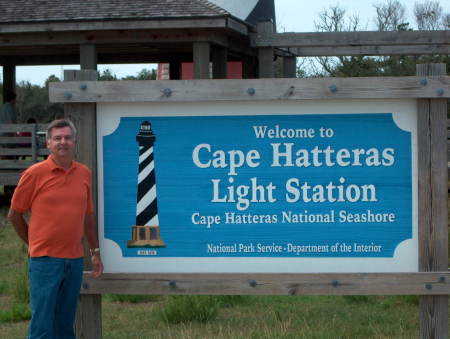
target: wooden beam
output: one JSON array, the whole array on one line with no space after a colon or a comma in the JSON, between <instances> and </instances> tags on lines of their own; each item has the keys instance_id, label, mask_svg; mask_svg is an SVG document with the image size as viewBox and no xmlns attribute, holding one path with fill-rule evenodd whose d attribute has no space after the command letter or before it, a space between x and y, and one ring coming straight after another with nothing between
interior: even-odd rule
<instances>
[{"instance_id":1,"label":"wooden beam","mask_svg":"<svg viewBox=\"0 0 450 339\"><path fill-rule=\"evenodd\" d=\"M212 51L212 75L213 79L226 79L227 77L227 49L219 46L213 46Z\"/></svg>"},{"instance_id":2,"label":"wooden beam","mask_svg":"<svg viewBox=\"0 0 450 339\"><path fill-rule=\"evenodd\" d=\"M113 44L118 43L122 44L131 43L141 43L149 45L169 43L213 42L221 45L240 46L245 46L242 44L237 45L230 42L228 36L222 32L211 31L199 29L195 30L181 30L176 29L167 31L155 30L129 30L123 31L117 30L78 32L56 32L12 34L0 34L0 48L48 46L55 46L89 44L94 44L98 45L105 44ZM53 54L50 50L48 54Z\"/></svg>"},{"instance_id":3,"label":"wooden beam","mask_svg":"<svg viewBox=\"0 0 450 339\"><path fill-rule=\"evenodd\" d=\"M3 64L3 97L3 102L5 102L6 93L10 91L14 92L15 94L16 90L16 67L14 63L12 58L7 58L7 59Z\"/></svg>"},{"instance_id":4,"label":"wooden beam","mask_svg":"<svg viewBox=\"0 0 450 339\"><path fill-rule=\"evenodd\" d=\"M164 29L182 29L215 28L227 28L245 35L245 29L240 25L238 29L234 22L230 22L224 17L220 18L191 18L183 19L177 18L173 19L169 18L160 19L130 20L116 20L84 21L58 22L34 23L22 23L18 24L10 23L7 25L1 25L1 32L0 37L5 33L34 33L43 32L86 31L109 30L128 30L151 29L159 30Z\"/></svg>"},{"instance_id":5,"label":"wooden beam","mask_svg":"<svg viewBox=\"0 0 450 339\"><path fill-rule=\"evenodd\" d=\"M425 272L430 272L448 269L448 220L447 201L448 197L447 186L447 99L420 99L418 103L418 193L419 219L419 270ZM421 296L420 301L421 338L446 338L448 334L448 293L443 293L439 296ZM433 76L446 74L445 64L434 64L432 65L417 65L417 76Z\"/></svg>"},{"instance_id":6,"label":"wooden beam","mask_svg":"<svg viewBox=\"0 0 450 339\"><path fill-rule=\"evenodd\" d=\"M416 46L412 45L394 46L372 45L374 46L348 46L326 47L300 47L295 50L289 49L298 56L306 57L309 56L358 56L356 55L369 56L396 55L427 55L444 54L442 55L450 54L450 45L420 45Z\"/></svg>"},{"instance_id":7,"label":"wooden beam","mask_svg":"<svg viewBox=\"0 0 450 339\"><path fill-rule=\"evenodd\" d=\"M253 57L245 56L242 60L242 67L243 79L253 79L257 77L257 62L255 57Z\"/></svg>"},{"instance_id":8,"label":"wooden beam","mask_svg":"<svg viewBox=\"0 0 450 339\"><path fill-rule=\"evenodd\" d=\"M45 132L47 128L48 124L0 124L0 133L11 132L33 132L36 126L37 131L40 132Z\"/></svg>"},{"instance_id":9,"label":"wooden beam","mask_svg":"<svg viewBox=\"0 0 450 339\"><path fill-rule=\"evenodd\" d=\"M102 339L102 321L101 294L92 294L90 295L82 294L79 301L76 316L76 335L77 339Z\"/></svg>"},{"instance_id":10,"label":"wooden beam","mask_svg":"<svg viewBox=\"0 0 450 339\"><path fill-rule=\"evenodd\" d=\"M77 160L87 165L92 170L92 193L94 201L94 205L97 206L97 185L96 130L96 105L91 103L66 103L64 106L64 113L67 118L71 119L77 129L77 148L76 152ZM77 338L101 338L101 325L102 321L101 316L101 295L96 294L92 295L81 295L80 297L76 320ZM97 79L97 72L94 70L84 70L76 71L68 70L64 72L64 81L80 81L91 80L93 81ZM91 263L89 249L85 240L84 245L85 253L84 260L86 269L91 269Z\"/></svg>"},{"instance_id":11,"label":"wooden beam","mask_svg":"<svg viewBox=\"0 0 450 339\"><path fill-rule=\"evenodd\" d=\"M258 49L258 70L259 78L274 78L274 68L273 64L274 58L274 51L273 46L267 45L269 46L260 46ZM273 21L264 21L258 23L257 28L258 35L264 36L273 34Z\"/></svg>"},{"instance_id":12,"label":"wooden beam","mask_svg":"<svg viewBox=\"0 0 450 339\"><path fill-rule=\"evenodd\" d=\"M93 184L93 196L95 203L97 199L96 194L97 190L96 181L97 176L96 171L97 166L96 147L96 105L91 103L66 103L64 107L64 113L67 118L71 119L77 129L77 146L76 150L77 160L87 165L92 170ZM82 70L78 71L70 70L64 70L64 82L74 81L77 82L92 81L97 79L97 72L94 70ZM83 92L83 88L79 89Z\"/></svg>"},{"instance_id":13,"label":"wooden beam","mask_svg":"<svg viewBox=\"0 0 450 339\"><path fill-rule=\"evenodd\" d=\"M251 46L256 48L263 47L333 47L366 46L393 46L444 45L448 46L450 43L450 30L440 31L394 31L390 32L368 31L342 32L326 32L304 33L276 33L258 30L256 34L251 35Z\"/></svg>"},{"instance_id":14,"label":"wooden beam","mask_svg":"<svg viewBox=\"0 0 450 339\"><path fill-rule=\"evenodd\" d=\"M233 18L229 17L225 20L227 20L227 28L235 32L235 33L239 33L243 35L248 35L249 33L249 27L253 26L249 24L239 20L239 21Z\"/></svg>"},{"instance_id":15,"label":"wooden beam","mask_svg":"<svg viewBox=\"0 0 450 339\"><path fill-rule=\"evenodd\" d=\"M101 54L101 47L113 49L113 52L120 52L130 54L127 49L131 45L138 45L137 54L152 51L160 55L167 51L193 51L189 47L194 42L207 42L227 48L238 55L255 55L255 50L250 48L248 39L239 35L231 35L228 31L201 29L171 29L169 30L121 30L54 32L11 34L0 34L0 55L52 55L67 54L66 50L77 51L80 44L95 44ZM56 48L47 48L51 46ZM167 61L167 59L159 61Z\"/></svg>"},{"instance_id":16,"label":"wooden beam","mask_svg":"<svg viewBox=\"0 0 450 339\"><path fill-rule=\"evenodd\" d=\"M151 49L147 50L137 46L129 47L126 53L112 51L113 48L104 48L97 46L98 64L125 64L148 63L160 63L165 62L175 55L183 62L192 62L192 51L174 50L157 51ZM80 61L79 46L72 46L75 48L62 49L55 51L53 55L43 55L38 51L33 55L12 55L11 58L15 60L16 66L54 65L68 65L79 64ZM0 57L0 63L4 62L5 57ZM55 54L60 52L65 54Z\"/></svg>"},{"instance_id":17,"label":"wooden beam","mask_svg":"<svg viewBox=\"0 0 450 339\"><path fill-rule=\"evenodd\" d=\"M12 169L20 169L24 170L35 163L37 161L27 160L0 160L0 168L1 170ZM31 151L30 154L31 156Z\"/></svg>"},{"instance_id":18,"label":"wooden beam","mask_svg":"<svg viewBox=\"0 0 450 339\"><path fill-rule=\"evenodd\" d=\"M297 74L297 68L296 61L296 57L283 57L283 76L286 78L296 78Z\"/></svg>"},{"instance_id":19,"label":"wooden beam","mask_svg":"<svg viewBox=\"0 0 450 339\"><path fill-rule=\"evenodd\" d=\"M265 100L311 100L322 99L326 100L339 99L395 99L418 98L450 98L450 76L428 76L426 77L380 77L286 79L223 80L162 81L155 81L85 82L86 87L82 89L79 82L50 83L50 101L71 103L82 102L174 102L242 100L246 101ZM162 91L166 88L170 88L173 93L166 97Z\"/></svg>"},{"instance_id":20,"label":"wooden beam","mask_svg":"<svg viewBox=\"0 0 450 339\"><path fill-rule=\"evenodd\" d=\"M354 273L350 274L340 273L312 274L142 274L134 274L116 273L105 274L99 279L94 279L85 273L82 294L112 293L133 294L203 294L248 295L415 295L419 294L434 295L446 294L450 293L450 274L447 270L443 272L417 273Z\"/></svg>"},{"instance_id":21,"label":"wooden beam","mask_svg":"<svg viewBox=\"0 0 450 339\"><path fill-rule=\"evenodd\" d=\"M194 79L210 79L210 44L206 42L194 42L193 45L193 52L194 74Z\"/></svg>"},{"instance_id":22,"label":"wooden beam","mask_svg":"<svg viewBox=\"0 0 450 339\"><path fill-rule=\"evenodd\" d=\"M84 44L80 45L80 68L83 70L97 70L97 55L96 46L92 44Z\"/></svg>"},{"instance_id":23,"label":"wooden beam","mask_svg":"<svg viewBox=\"0 0 450 339\"><path fill-rule=\"evenodd\" d=\"M16 170L12 171L14 172L5 172L1 171L0 174L0 183L3 185L9 185L16 186L18 182L20 177L20 173Z\"/></svg>"},{"instance_id":24,"label":"wooden beam","mask_svg":"<svg viewBox=\"0 0 450 339\"><path fill-rule=\"evenodd\" d=\"M182 62L179 60L171 60L169 64L169 79L172 80L181 80L182 76Z\"/></svg>"}]
</instances>

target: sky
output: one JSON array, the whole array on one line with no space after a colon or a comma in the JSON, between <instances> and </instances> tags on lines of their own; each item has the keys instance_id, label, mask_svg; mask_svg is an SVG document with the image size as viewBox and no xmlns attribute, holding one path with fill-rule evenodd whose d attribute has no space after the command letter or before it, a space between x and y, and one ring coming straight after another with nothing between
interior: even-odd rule
<instances>
[{"instance_id":1,"label":"sky","mask_svg":"<svg viewBox=\"0 0 450 339\"><path fill-rule=\"evenodd\" d=\"M278 30L282 32L311 32L315 31L314 21L317 21L320 13L324 10L337 5L346 10L346 14L351 15L357 14L364 28L368 30L375 30L375 25L374 21L375 11L373 4L384 3L385 0L319 0L314 1L308 0L275 0L276 17ZM49 76L53 74L62 79L63 69L79 69L79 65L66 65L64 66L42 66L38 67L34 66L20 67L16 68L16 78L17 82L24 81L28 81L33 84L42 85ZM154 64L136 64L132 65L98 65L99 72L105 69L109 69L120 78L129 75L135 75L144 68L150 69L156 67ZM406 15L412 24L413 10L415 0L399 0L407 9ZM440 3L445 13L450 13L450 0L440 0Z\"/></svg>"}]
</instances>

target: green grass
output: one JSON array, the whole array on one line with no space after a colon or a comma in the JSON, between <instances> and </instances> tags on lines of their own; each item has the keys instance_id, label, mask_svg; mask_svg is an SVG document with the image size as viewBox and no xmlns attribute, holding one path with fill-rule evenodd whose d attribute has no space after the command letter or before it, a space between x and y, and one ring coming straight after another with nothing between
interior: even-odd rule
<instances>
[{"instance_id":1,"label":"green grass","mask_svg":"<svg viewBox=\"0 0 450 339\"><path fill-rule=\"evenodd\" d=\"M113 302L129 303L133 304L146 302L157 301L160 297L161 296L145 295L137 295L117 294L107 294L102 297L107 300Z\"/></svg>"},{"instance_id":2,"label":"green grass","mask_svg":"<svg viewBox=\"0 0 450 339\"><path fill-rule=\"evenodd\" d=\"M21 321L28 320L31 318L31 312L29 308L28 304L16 303L10 307L10 309L4 311L0 311L0 323L17 322Z\"/></svg>"},{"instance_id":3,"label":"green grass","mask_svg":"<svg viewBox=\"0 0 450 339\"><path fill-rule=\"evenodd\" d=\"M168 296L163 308L161 310L159 314L161 319L166 322L172 324L185 323L193 321L205 323L216 319L219 307L220 306L218 298L212 296L202 295L198 296L180 295L175 295L173 296Z\"/></svg>"},{"instance_id":4,"label":"green grass","mask_svg":"<svg viewBox=\"0 0 450 339\"><path fill-rule=\"evenodd\" d=\"M419 334L419 319L418 298L414 296L352 296L346 297L324 296L204 296L196 297L105 295L102 302L103 326L103 335L105 339L152 338L212 338L216 339L229 338L264 338L278 338L282 339L297 338L319 339L338 338L417 338ZM12 226L0 227L0 314L0 337L10 339L25 337L28 321L29 311L24 302L26 287L24 277L26 270L24 259L25 250L12 228ZM175 321L169 321L167 314L172 316Z\"/></svg>"}]
</instances>

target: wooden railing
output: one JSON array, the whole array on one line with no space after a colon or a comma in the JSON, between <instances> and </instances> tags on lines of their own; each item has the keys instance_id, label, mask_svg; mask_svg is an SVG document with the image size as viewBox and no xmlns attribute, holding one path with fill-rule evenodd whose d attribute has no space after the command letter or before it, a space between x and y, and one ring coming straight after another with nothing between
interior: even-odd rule
<instances>
[{"instance_id":1,"label":"wooden railing","mask_svg":"<svg viewBox=\"0 0 450 339\"><path fill-rule=\"evenodd\" d=\"M16 185L19 179L21 172L32 164L44 159L49 153L46 147L45 137L45 133L47 126L46 124L0 124L0 185Z\"/></svg>"}]
</instances>

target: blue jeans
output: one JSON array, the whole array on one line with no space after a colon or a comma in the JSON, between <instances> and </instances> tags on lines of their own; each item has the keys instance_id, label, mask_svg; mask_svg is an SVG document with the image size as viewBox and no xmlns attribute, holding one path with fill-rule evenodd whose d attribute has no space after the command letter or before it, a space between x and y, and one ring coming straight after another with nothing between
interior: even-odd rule
<instances>
[{"instance_id":1,"label":"blue jeans","mask_svg":"<svg viewBox=\"0 0 450 339\"><path fill-rule=\"evenodd\" d=\"M83 258L71 259L48 257L35 257L29 259L29 272L30 294L32 317L28 331L28 339L75 339L74 324L78 299L82 280L83 266Z\"/></svg>"}]
</instances>

